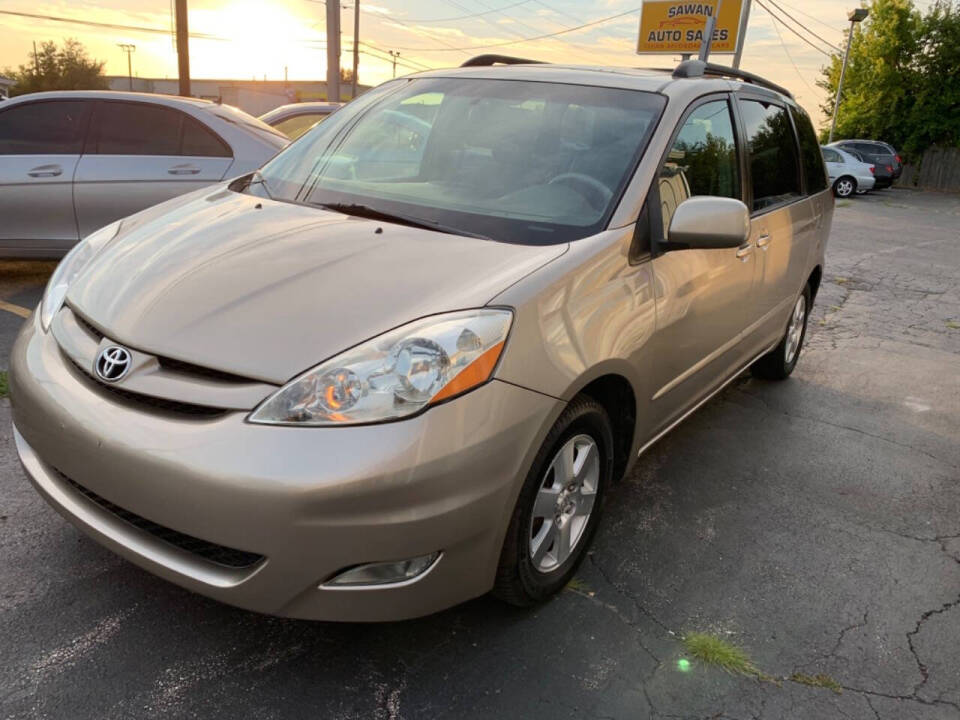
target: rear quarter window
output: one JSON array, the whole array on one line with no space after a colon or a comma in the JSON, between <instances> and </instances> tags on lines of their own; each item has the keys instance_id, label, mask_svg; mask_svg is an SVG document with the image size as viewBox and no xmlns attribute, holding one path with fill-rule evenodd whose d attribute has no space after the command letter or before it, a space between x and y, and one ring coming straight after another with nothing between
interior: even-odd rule
<instances>
[{"instance_id":1,"label":"rear quarter window","mask_svg":"<svg viewBox=\"0 0 960 720\"><path fill-rule=\"evenodd\" d=\"M790 107L790 109L798 134L801 156L801 161L806 181L806 189L808 194L814 194L827 189L827 176L818 140L810 119L806 112L799 108ZM839 159L833 161L838 163Z\"/></svg>"}]
</instances>

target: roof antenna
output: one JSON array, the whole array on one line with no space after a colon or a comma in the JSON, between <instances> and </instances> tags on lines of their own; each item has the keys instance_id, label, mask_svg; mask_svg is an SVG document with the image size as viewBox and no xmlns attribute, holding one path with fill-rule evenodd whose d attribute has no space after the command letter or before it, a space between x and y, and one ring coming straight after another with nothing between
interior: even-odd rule
<instances>
[{"instance_id":1,"label":"roof antenna","mask_svg":"<svg viewBox=\"0 0 960 720\"><path fill-rule=\"evenodd\" d=\"M698 56L698 60L705 63L708 62L708 58L710 53L713 37L722 0L718 0L715 8L712 14L708 17L704 34Z\"/></svg>"}]
</instances>

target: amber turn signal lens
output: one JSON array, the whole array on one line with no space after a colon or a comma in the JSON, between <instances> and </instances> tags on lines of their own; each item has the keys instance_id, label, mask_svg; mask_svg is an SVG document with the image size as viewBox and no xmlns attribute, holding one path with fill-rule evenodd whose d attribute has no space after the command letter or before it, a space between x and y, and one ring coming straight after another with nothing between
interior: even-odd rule
<instances>
[{"instance_id":1,"label":"amber turn signal lens","mask_svg":"<svg viewBox=\"0 0 960 720\"><path fill-rule=\"evenodd\" d=\"M431 399L430 404L436 403L462 393L484 382L489 378L495 367L505 343L501 341L486 351L459 373Z\"/></svg>"}]
</instances>

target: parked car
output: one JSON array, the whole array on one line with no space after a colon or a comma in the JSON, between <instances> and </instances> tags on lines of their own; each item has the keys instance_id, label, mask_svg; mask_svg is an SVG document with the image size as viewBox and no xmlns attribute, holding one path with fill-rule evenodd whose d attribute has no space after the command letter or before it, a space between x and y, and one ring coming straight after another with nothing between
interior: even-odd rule
<instances>
[{"instance_id":1,"label":"parked car","mask_svg":"<svg viewBox=\"0 0 960 720\"><path fill-rule=\"evenodd\" d=\"M820 285L834 202L811 120L786 91L745 72L688 61L671 73L525 64L484 55L463 68L431 71L386 83L350 103L257 171L114 222L89 236L62 262L11 352L10 379L16 448L33 483L48 502L95 540L168 580L233 605L273 614L313 619L388 620L430 613L490 591L516 605L534 604L564 587L582 560L599 522L603 495L647 449L747 368L760 378L785 380L797 366L812 305ZM413 143L397 117L418 117L430 130ZM375 137L386 163L369 150Z\"/></svg>"},{"instance_id":2,"label":"parked car","mask_svg":"<svg viewBox=\"0 0 960 720\"><path fill-rule=\"evenodd\" d=\"M876 189L889 187L901 176L903 167L900 156L894 148L886 143L869 140L850 139L831 143L828 147L835 147L854 155L864 162L875 165Z\"/></svg>"},{"instance_id":3,"label":"parked car","mask_svg":"<svg viewBox=\"0 0 960 720\"><path fill-rule=\"evenodd\" d=\"M29 94L10 99L0 107L0 218L0 257L60 257L81 238L116 220L176 196L258 168L289 142L283 135L236 108L196 99L124 92L74 91Z\"/></svg>"},{"instance_id":4,"label":"parked car","mask_svg":"<svg viewBox=\"0 0 960 720\"><path fill-rule=\"evenodd\" d=\"M851 154L836 147L821 147L830 182L836 197L847 198L859 192L866 192L874 188L875 182L875 165L864 162Z\"/></svg>"},{"instance_id":5,"label":"parked car","mask_svg":"<svg viewBox=\"0 0 960 720\"><path fill-rule=\"evenodd\" d=\"M322 102L304 102L284 105L274 109L260 116L260 120L276 129L292 140L296 139L316 124L322 121L342 107L343 103Z\"/></svg>"}]
</instances>

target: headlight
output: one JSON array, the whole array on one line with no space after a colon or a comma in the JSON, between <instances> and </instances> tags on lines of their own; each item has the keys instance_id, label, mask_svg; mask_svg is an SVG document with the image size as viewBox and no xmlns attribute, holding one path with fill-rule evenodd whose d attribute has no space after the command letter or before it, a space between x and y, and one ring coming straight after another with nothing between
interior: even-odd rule
<instances>
[{"instance_id":1,"label":"headlight","mask_svg":"<svg viewBox=\"0 0 960 720\"><path fill-rule=\"evenodd\" d=\"M106 243L113 239L118 233L121 223L117 221L100 229L89 235L72 249L57 266L48 283L42 300L40 321L44 333L48 330L54 317L61 308L71 284Z\"/></svg>"},{"instance_id":2,"label":"headlight","mask_svg":"<svg viewBox=\"0 0 960 720\"><path fill-rule=\"evenodd\" d=\"M501 309L484 309L434 316L408 324L363 343L325 362L294 379L261 404L247 419L254 424L333 426L394 420L415 414L428 406L461 394L485 382L490 378L502 351L512 320L512 312Z\"/></svg>"}]
</instances>

